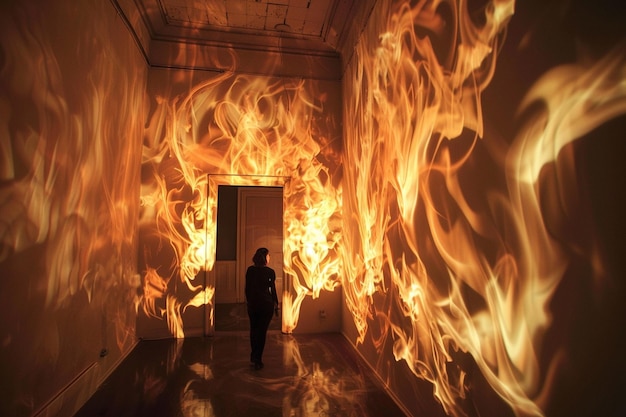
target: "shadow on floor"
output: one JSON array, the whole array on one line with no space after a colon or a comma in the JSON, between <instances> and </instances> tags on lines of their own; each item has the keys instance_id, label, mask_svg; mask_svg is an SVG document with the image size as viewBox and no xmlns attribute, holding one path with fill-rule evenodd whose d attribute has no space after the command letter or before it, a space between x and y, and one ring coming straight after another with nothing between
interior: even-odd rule
<instances>
[{"instance_id":1,"label":"shadow on floor","mask_svg":"<svg viewBox=\"0 0 626 417\"><path fill-rule=\"evenodd\" d=\"M184 416L226 417L237 416L273 417L292 416L405 416L404 412L394 403L344 337L340 334L288 335L275 331L269 332L263 360L266 368L255 370L249 364L249 338L247 332L217 332L214 337L141 341L75 416L79 417L112 416L118 417L143 416L157 417Z\"/></svg>"}]
</instances>

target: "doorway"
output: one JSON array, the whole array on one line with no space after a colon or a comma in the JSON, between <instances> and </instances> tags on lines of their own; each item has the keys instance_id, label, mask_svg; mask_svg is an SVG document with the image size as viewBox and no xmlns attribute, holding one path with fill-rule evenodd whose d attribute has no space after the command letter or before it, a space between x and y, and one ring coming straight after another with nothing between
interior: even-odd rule
<instances>
[{"instance_id":1,"label":"doorway","mask_svg":"<svg viewBox=\"0 0 626 417\"><path fill-rule=\"evenodd\" d=\"M248 321L245 303L245 271L251 263L251 258L258 247L267 247L271 255L270 265L276 272L276 285L279 302L282 302L283 278L283 187L238 186L220 185L218 189L217 228L215 274L215 331L229 331L248 330ZM273 318L270 329L281 330L281 318Z\"/></svg>"}]
</instances>

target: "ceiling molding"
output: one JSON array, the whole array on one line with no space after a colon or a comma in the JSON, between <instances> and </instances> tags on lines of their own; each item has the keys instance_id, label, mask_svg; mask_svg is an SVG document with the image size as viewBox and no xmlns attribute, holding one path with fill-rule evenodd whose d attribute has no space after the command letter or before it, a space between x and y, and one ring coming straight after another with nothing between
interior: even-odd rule
<instances>
[{"instance_id":1,"label":"ceiling molding","mask_svg":"<svg viewBox=\"0 0 626 417\"><path fill-rule=\"evenodd\" d=\"M275 76L282 76L334 80L341 80L341 50L351 23L350 15L354 15L358 0L226 0L136 0L110 0L132 33L150 66L162 68L174 68L224 72L229 71Z\"/></svg>"}]
</instances>

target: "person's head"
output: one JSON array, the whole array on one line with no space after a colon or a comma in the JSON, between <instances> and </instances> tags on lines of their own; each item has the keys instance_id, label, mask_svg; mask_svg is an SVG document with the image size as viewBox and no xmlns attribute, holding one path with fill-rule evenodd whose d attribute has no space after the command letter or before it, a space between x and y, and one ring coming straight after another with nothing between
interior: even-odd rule
<instances>
[{"instance_id":1,"label":"person's head","mask_svg":"<svg viewBox=\"0 0 626 417\"><path fill-rule=\"evenodd\" d=\"M263 266L267 265L268 261L269 250L266 248L262 247L257 249L252 259L253 262L255 266Z\"/></svg>"}]
</instances>

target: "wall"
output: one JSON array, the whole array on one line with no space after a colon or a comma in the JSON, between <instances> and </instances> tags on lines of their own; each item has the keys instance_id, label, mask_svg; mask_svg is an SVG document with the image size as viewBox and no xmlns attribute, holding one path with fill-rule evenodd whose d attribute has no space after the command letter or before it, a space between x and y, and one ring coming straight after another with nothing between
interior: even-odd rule
<instances>
[{"instance_id":1,"label":"wall","mask_svg":"<svg viewBox=\"0 0 626 417\"><path fill-rule=\"evenodd\" d=\"M135 345L135 307L139 278L136 268L139 174L146 66L126 28L107 0L80 2L61 0L27 1L3 1L0 7L0 167L0 342L0 416L29 416L40 410L51 415L70 416L89 397L122 357Z\"/></svg>"},{"instance_id":2,"label":"wall","mask_svg":"<svg viewBox=\"0 0 626 417\"><path fill-rule=\"evenodd\" d=\"M624 203L616 197L624 193L624 178L626 90L625 30L620 22L625 7L617 2L524 1L444 2L379 0L351 49L344 51L344 157L342 253L343 271L343 332L411 415L550 416L623 416L621 377L626 369L623 352L624 326Z\"/></svg>"},{"instance_id":3,"label":"wall","mask_svg":"<svg viewBox=\"0 0 626 417\"><path fill-rule=\"evenodd\" d=\"M333 292L339 284L339 267L337 245L339 240L341 204L339 186L341 179L340 150L341 82L309 79L265 77L240 73L161 69L153 68L149 74L147 93L150 100L142 168L142 211L140 215L139 258L143 286L137 330L140 337L150 338L171 337L181 338L204 326L206 334L211 334L215 284L206 272L213 270L216 250L217 192L219 185L258 186L282 186L284 198L284 273L290 283L282 301L283 332L296 332L306 327L308 332L332 327L339 331L339 314L325 321L323 326L299 326L303 300L312 300L311 308L316 314L320 303L335 311L340 309L339 293L329 298L320 296L324 291ZM273 63L258 63L265 68Z\"/></svg>"}]
</instances>

